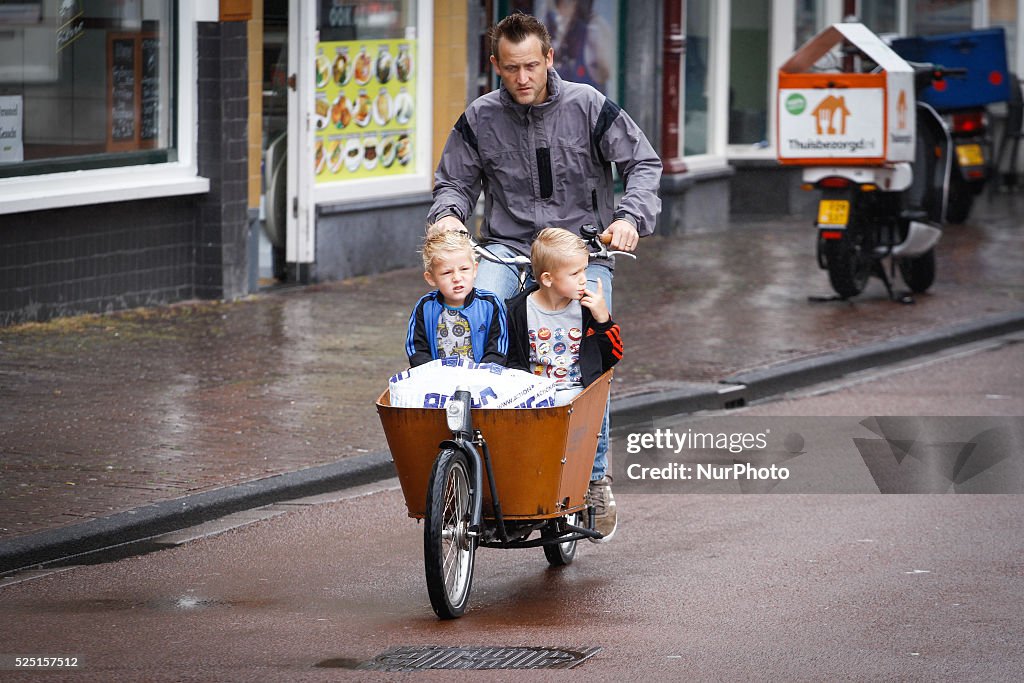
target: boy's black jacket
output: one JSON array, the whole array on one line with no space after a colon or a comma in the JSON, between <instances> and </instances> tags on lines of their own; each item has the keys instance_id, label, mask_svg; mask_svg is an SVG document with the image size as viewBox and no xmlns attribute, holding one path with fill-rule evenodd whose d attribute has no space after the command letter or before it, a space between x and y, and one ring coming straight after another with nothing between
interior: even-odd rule
<instances>
[{"instance_id":1,"label":"boy's black jacket","mask_svg":"<svg viewBox=\"0 0 1024 683\"><path fill-rule=\"evenodd\" d=\"M622 358L623 348L619 326L611 319L604 323L595 322L592 315L587 307L582 307L583 336L581 340L579 360L583 385L588 386L602 374L617 363ZM540 286L536 285L526 291L506 301L509 337L507 367L529 372L530 342L528 329L526 300L529 295L538 290Z\"/></svg>"}]
</instances>

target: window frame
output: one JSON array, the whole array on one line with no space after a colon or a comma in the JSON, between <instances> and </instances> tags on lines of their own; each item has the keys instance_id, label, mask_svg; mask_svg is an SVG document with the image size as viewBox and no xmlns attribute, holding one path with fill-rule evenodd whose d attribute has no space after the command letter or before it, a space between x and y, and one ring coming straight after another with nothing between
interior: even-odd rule
<instances>
[{"instance_id":1,"label":"window frame","mask_svg":"<svg viewBox=\"0 0 1024 683\"><path fill-rule=\"evenodd\" d=\"M177 2L174 46L171 51L175 60L171 70L177 82L173 115L176 120L176 160L161 163L125 165L106 168L60 172L0 179L0 215L123 201L130 201L204 193L209 192L210 180L198 175L196 140L198 131L197 78L197 23L199 19L194 2Z\"/></svg>"}]
</instances>

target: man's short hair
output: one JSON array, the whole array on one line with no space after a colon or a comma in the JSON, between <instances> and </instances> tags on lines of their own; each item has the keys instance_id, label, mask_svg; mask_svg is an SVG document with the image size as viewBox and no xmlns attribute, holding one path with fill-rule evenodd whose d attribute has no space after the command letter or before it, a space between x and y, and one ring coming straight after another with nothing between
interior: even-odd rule
<instances>
[{"instance_id":1,"label":"man's short hair","mask_svg":"<svg viewBox=\"0 0 1024 683\"><path fill-rule=\"evenodd\" d=\"M546 56L551 48L551 37L545 25L534 16L520 12L516 12L504 18L490 29L489 36L491 43L492 56L499 59L498 48L499 39L503 38L514 44L521 43L531 35L536 35L541 44L542 55Z\"/></svg>"},{"instance_id":2,"label":"man's short hair","mask_svg":"<svg viewBox=\"0 0 1024 683\"><path fill-rule=\"evenodd\" d=\"M580 255L587 255L589 251L583 239L566 229L549 227L541 231L535 239L531 248L531 264L535 280L539 278L544 271L552 273L572 257Z\"/></svg>"},{"instance_id":3,"label":"man's short hair","mask_svg":"<svg viewBox=\"0 0 1024 683\"><path fill-rule=\"evenodd\" d=\"M462 231L446 230L432 230L426 235L421 253L425 271L430 271L435 258L442 253L457 252L464 252L468 254L471 260L475 260L474 250L468 234Z\"/></svg>"}]
</instances>

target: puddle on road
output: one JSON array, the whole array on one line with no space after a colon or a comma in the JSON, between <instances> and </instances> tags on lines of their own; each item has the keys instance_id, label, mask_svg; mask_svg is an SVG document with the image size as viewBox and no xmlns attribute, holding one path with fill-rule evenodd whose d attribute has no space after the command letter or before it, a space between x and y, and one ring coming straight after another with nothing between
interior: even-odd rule
<instances>
[{"instance_id":1,"label":"puddle on road","mask_svg":"<svg viewBox=\"0 0 1024 683\"><path fill-rule=\"evenodd\" d=\"M186 594L175 597L162 597L154 599L98 598L46 603L34 603L27 606L34 612L44 612L54 614L75 615L142 610L166 612L186 612L216 608L264 609L273 605L274 601L265 599L237 600L226 600Z\"/></svg>"},{"instance_id":2,"label":"puddle on road","mask_svg":"<svg viewBox=\"0 0 1024 683\"><path fill-rule=\"evenodd\" d=\"M318 662L313 666L316 668L331 668L352 669L356 669L363 663L361 660L349 658L332 658Z\"/></svg>"}]
</instances>

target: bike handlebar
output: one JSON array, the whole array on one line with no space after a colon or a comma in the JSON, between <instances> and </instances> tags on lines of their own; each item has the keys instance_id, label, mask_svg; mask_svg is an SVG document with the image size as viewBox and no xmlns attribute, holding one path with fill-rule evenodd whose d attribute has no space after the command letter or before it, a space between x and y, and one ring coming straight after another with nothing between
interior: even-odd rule
<instances>
[{"instance_id":1,"label":"bike handlebar","mask_svg":"<svg viewBox=\"0 0 1024 683\"><path fill-rule=\"evenodd\" d=\"M590 252L590 259L609 258L616 255L621 255L636 259L636 255L632 253L618 250L609 250L605 247L612 242L612 235L600 232L596 226L586 225L580 228L580 236L586 242L594 247L595 251ZM469 236L475 252L482 258L494 263L522 268L530 267L530 260L527 256L517 255L510 257L501 257L492 253L485 244L477 244L468 231L460 231Z\"/></svg>"},{"instance_id":2,"label":"bike handlebar","mask_svg":"<svg viewBox=\"0 0 1024 683\"><path fill-rule=\"evenodd\" d=\"M591 253L591 258L606 258L616 255L623 255L631 258L636 259L636 255L632 253L618 250L606 250L606 245L610 244L612 240L612 235L602 232L595 226L587 224L581 227L580 232L581 237L595 247L597 251Z\"/></svg>"}]
</instances>

